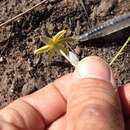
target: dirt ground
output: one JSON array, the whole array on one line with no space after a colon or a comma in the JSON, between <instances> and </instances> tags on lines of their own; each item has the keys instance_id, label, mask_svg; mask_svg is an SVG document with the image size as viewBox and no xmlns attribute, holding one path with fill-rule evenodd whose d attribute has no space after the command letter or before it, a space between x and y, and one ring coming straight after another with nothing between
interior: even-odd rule
<instances>
[{"instance_id":1,"label":"dirt ground","mask_svg":"<svg viewBox=\"0 0 130 130\"><path fill-rule=\"evenodd\" d=\"M67 33L66 36L70 36L82 34L82 33L88 31L92 27L101 23L109 19L127 12L130 11L130 0L84 0L85 10L82 4L82 0L47 0L43 5L37 8L18 19L1 28L0 29L0 108L1 108L19 97L29 94L43 87L48 83L61 76L69 72L71 72L75 69L61 56L54 57L52 61L48 60L48 54L38 55L34 55L34 50L42 45L41 41L35 36L42 33L48 36L51 36L64 29L67 29ZM80 59L90 55L97 55L105 59L109 63L116 52L126 40L130 33L130 28L128 28L119 32L103 38L85 42L81 43L70 43L72 48L75 50ZM31 7L41 1L39 0L0 0L0 24L11 18ZM113 69L114 75L118 85L122 85L125 83L130 81L130 50L129 45L124 52L115 63L112 67Z\"/></svg>"}]
</instances>

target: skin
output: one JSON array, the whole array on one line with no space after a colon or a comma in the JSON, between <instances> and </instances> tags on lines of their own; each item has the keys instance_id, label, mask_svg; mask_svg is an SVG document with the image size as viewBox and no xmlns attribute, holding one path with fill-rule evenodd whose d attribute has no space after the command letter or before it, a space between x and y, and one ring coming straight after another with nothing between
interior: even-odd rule
<instances>
[{"instance_id":1,"label":"skin","mask_svg":"<svg viewBox=\"0 0 130 130\"><path fill-rule=\"evenodd\" d=\"M129 130L130 124L129 115L130 117L130 83L116 90L112 87L115 86L111 71L108 65L101 59L97 57L87 57L80 62L75 71L75 72L64 76L49 84L42 89L30 95L21 98L15 101L6 107L0 110L0 130L94 130ZM124 112L124 117L122 116Z\"/></svg>"}]
</instances>

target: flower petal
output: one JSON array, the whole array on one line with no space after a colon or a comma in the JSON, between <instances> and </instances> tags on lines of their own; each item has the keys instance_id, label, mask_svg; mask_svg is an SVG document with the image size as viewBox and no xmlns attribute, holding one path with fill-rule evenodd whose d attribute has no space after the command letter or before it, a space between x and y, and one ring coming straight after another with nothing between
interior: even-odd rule
<instances>
[{"instance_id":1,"label":"flower petal","mask_svg":"<svg viewBox=\"0 0 130 130\"><path fill-rule=\"evenodd\" d=\"M50 46L46 45L40 48L35 50L34 53L37 54L43 53L49 51L50 50Z\"/></svg>"},{"instance_id":2,"label":"flower petal","mask_svg":"<svg viewBox=\"0 0 130 130\"><path fill-rule=\"evenodd\" d=\"M53 39L43 35L41 35L39 36L41 41L45 44L47 45L48 44L51 42L54 42L51 40Z\"/></svg>"},{"instance_id":3,"label":"flower petal","mask_svg":"<svg viewBox=\"0 0 130 130\"><path fill-rule=\"evenodd\" d=\"M52 37L54 43L58 43L59 40L63 37L66 32L66 30L63 30L59 32L54 36L53 35L53 39Z\"/></svg>"}]
</instances>

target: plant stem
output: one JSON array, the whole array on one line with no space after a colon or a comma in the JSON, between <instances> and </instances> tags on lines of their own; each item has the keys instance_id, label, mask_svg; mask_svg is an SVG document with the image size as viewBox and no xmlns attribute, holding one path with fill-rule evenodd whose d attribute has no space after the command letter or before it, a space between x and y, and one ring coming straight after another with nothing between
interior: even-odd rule
<instances>
[{"instance_id":1,"label":"plant stem","mask_svg":"<svg viewBox=\"0 0 130 130\"><path fill-rule=\"evenodd\" d=\"M128 38L121 48L114 57L110 63L110 65L112 65L118 57L120 55L121 55L122 52L129 42L130 40L130 35Z\"/></svg>"},{"instance_id":2,"label":"plant stem","mask_svg":"<svg viewBox=\"0 0 130 130\"><path fill-rule=\"evenodd\" d=\"M70 62L72 66L76 67L78 65L76 64L72 61L71 60L62 50L59 50L62 56L64 56L64 58Z\"/></svg>"}]
</instances>

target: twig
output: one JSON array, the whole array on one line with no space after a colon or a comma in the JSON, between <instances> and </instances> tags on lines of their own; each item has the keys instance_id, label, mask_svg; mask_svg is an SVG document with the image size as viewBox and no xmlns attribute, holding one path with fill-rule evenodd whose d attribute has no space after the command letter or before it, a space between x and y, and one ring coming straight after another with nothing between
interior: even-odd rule
<instances>
[{"instance_id":1,"label":"twig","mask_svg":"<svg viewBox=\"0 0 130 130\"><path fill-rule=\"evenodd\" d=\"M118 57L120 55L121 55L122 52L129 42L130 40L130 35L127 40L121 48L114 57L110 63L110 65L112 65Z\"/></svg>"},{"instance_id":2,"label":"twig","mask_svg":"<svg viewBox=\"0 0 130 130\"><path fill-rule=\"evenodd\" d=\"M44 0L42 1L29 9L28 8L25 12L21 13L10 19L1 24L0 23L0 28L6 25L16 19L22 16L31 11L37 7L43 4L43 3L47 1L48 0Z\"/></svg>"}]
</instances>

